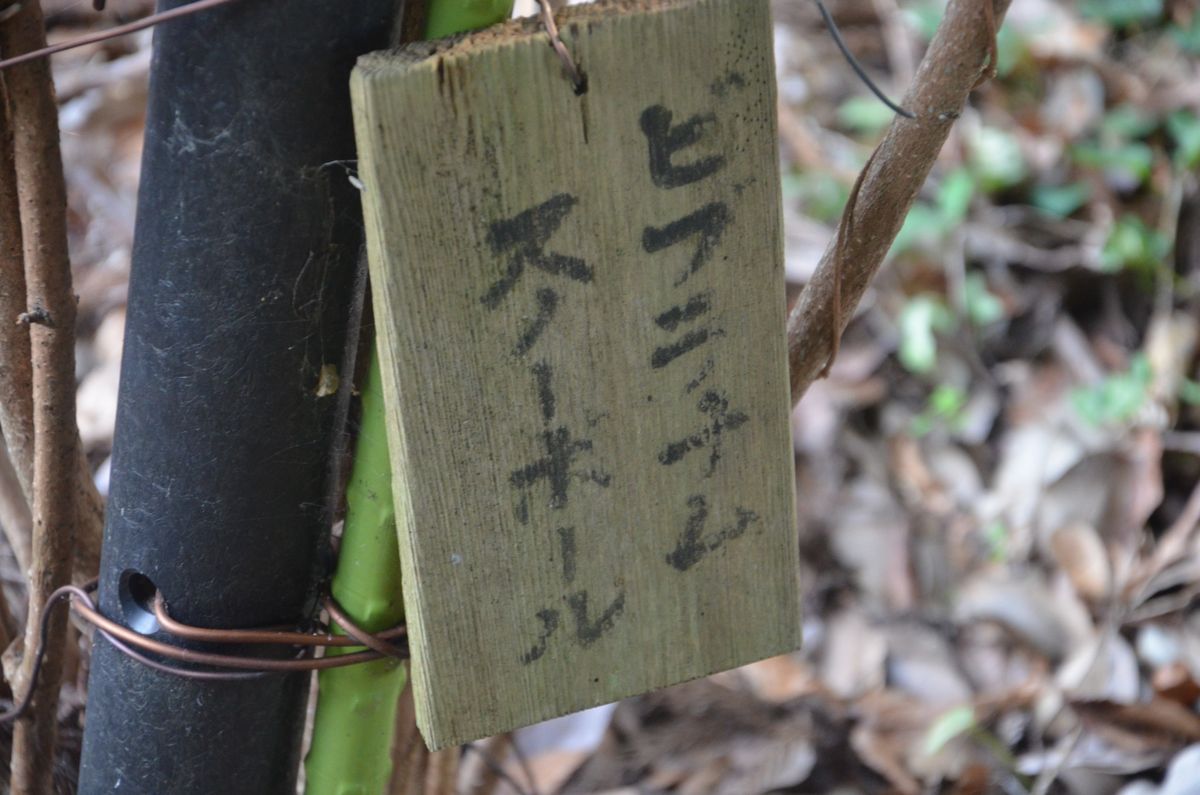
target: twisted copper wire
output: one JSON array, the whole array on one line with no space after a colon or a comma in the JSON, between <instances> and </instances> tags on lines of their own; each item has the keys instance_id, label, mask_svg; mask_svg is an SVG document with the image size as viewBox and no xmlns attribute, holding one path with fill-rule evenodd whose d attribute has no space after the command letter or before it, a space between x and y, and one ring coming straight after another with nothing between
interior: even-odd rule
<instances>
[{"instance_id":1,"label":"twisted copper wire","mask_svg":"<svg viewBox=\"0 0 1200 795\"><path fill-rule=\"evenodd\" d=\"M306 672L341 667L390 658L400 660L408 659L405 627L396 627L377 634L370 633L357 626L331 596L324 597L323 604L333 623L345 632L347 636L275 629L223 630L190 626L170 617L161 593L155 595L153 612L164 633L170 636L195 642L230 645L287 645L300 649L295 657L283 659L201 651L177 646L146 636L115 621L101 613L91 595L98 585L94 581L83 588L67 584L51 594L43 611L34 663L25 692L8 711L0 714L0 723L15 721L28 711L45 658L49 621L54 608L66 602L118 650L140 663L159 671L184 678L212 681L239 681L276 673ZM316 658L309 656L314 648L362 648L367 650ZM209 670L178 667L149 655L189 665L206 666Z\"/></svg>"}]
</instances>

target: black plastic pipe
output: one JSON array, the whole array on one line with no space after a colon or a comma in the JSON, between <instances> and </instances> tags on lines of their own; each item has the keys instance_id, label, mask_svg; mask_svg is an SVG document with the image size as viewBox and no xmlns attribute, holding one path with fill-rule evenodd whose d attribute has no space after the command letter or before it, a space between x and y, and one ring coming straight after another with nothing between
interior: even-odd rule
<instances>
[{"instance_id":1,"label":"black plastic pipe","mask_svg":"<svg viewBox=\"0 0 1200 795\"><path fill-rule=\"evenodd\" d=\"M398 0L245 0L164 25L156 30L107 523L101 565L100 602L103 612L141 630L154 628L146 599L157 587L180 620L207 627L234 628L296 622L312 610L328 523L325 502L335 408L327 377L340 364L362 231L359 199L343 164L355 158L347 84L356 55L388 45ZM200 682L160 673L126 657L98 636L93 653L80 792L219 795L294 793L308 675L272 676L250 682Z\"/></svg>"}]
</instances>

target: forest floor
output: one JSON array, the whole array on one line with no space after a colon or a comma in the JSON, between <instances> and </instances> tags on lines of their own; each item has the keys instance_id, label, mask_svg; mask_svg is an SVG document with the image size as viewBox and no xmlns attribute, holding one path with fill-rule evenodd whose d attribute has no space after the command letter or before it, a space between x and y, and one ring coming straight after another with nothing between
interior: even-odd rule
<instances>
[{"instance_id":1,"label":"forest floor","mask_svg":"<svg viewBox=\"0 0 1200 795\"><path fill-rule=\"evenodd\" d=\"M1000 77L974 94L879 277L853 321L831 378L815 383L793 414L806 644L804 650L531 731L479 744L440 765L445 792L550 793L1037 793L1181 795L1200 791L1200 481L1200 14L1193 0L1015 0L1000 39ZM104 489L112 440L150 52L146 33L55 56L80 323L78 412L82 438ZM776 0L788 281L794 298L829 242L854 179L891 118L839 56L811 0ZM851 47L893 96L901 97L941 12L937 0L843 0L829 3ZM56 41L102 25L86 2L47 2ZM111 0L105 21L147 13L146 0ZM84 698L82 681L69 688L67 721L77 727Z\"/></svg>"}]
</instances>

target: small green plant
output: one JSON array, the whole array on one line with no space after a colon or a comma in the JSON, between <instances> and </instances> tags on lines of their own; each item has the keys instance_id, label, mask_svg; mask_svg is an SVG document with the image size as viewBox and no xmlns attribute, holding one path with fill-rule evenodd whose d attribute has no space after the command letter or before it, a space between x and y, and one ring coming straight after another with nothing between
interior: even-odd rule
<instances>
[{"instance_id":1,"label":"small green plant","mask_svg":"<svg viewBox=\"0 0 1200 795\"><path fill-rule=\"evenodd\" d=\"M933 201L918 201L910 210L901 229L892 246L892 253L902 253L918 247L933 247L940 243L966 219L971 201L976 189L976 181L970 170L959 168L949 173L941 180Z\"/></svg>"},{"instance_id":2,"label":"small green plant","mask_svg":"<svg viewBox=\"0 0 1200 795\"><path fill-rule=\"evenodd\" d=\"M1178 395L1180 401L1189 406L1200 406L1200 381L1184 378L1180 385Z\"/></svg>"},{"instance_id":3,"label":"small green plant","mask_svg":"<svg viewBox=\"0 0 1200 795\"><path fill-rule=\"evenodd\" d=\"M1081 11L1085 18L1105 23L1113 27L1120 28L1149 25L1161 19L1164 11L1163 0L1082 0Z\"/></svg>"},{"instance_id":4,"label":"small green plant","mask_svg":"<svg viewBox=\"0 0 1200 795\"><path fill-rule=\"evenodd\" d=\"M980 327L987 326L1004 318L1005 310L1003 302L993 293L989 290L986 279L982 273L974 272L967 275L963 287L963 301L967 317L973 325Z\"/></svg>"},{"instance_id":5,"label":"small green plant","mask_svg":"<svg viewBox=\"0 0 1200 795\"><path fill-rule=\"evenodd\" d=\"M964 705L950 709L933 722L927 731L922 746L922 750L926 756L932 756L940 752L951 742L961 737L969 737L977 743L985 748L1002 764L1011 771L1017 771L1018 764L1007 745L978 721L973 706ZM1023 786L1028 783L1018 774L1018 780Z\"/></svg>"},{"instance_id":6,"label":"small green plant","mask_svg":"<svg viewBox=\"0 0 1200 795\"><path fill-rule=\"evenodd\" d=\"M1184 52L1194 55L1200 55L1200 14L1193 14L1189 27L1172 26L1171 36Z\"/></svg>"},{"instance_id":7,"label":"small green plant","mask_svg":"<svg viewBox=\"0 0 1200 795\"><path fill-rule=\"evenodd\" d=\"M935 755L945 748L952 741L976 729L979 725L976 719L974 709L970 706L960 706L947 711L932 723L926 733L922 747L923 752L929 756Z\"/></svg>"},{"instance_id":8,"label":"small green plant","mask_svg":"<svg viewBox=\"0 0 1200 795\"><path fill-rule=\"evenodd\" d=\"M946 427L953 431L961 427L963 419L963 413L969 398L966 392L958 387L942 384L935 388L928 399L925 411L913 418L911 428L913 435L919 437L927 435L938 427Z\"/></svg>"},{"instance_id":9,"label":"small green plant","mask_svg":"<svg viewBox=\"0 0 1200 795\"><path fill-rule=\"evenodd\" d=\"M1002 521L997 519L986 525L982 531L983 540L987 547L989 554L989 558L992 562L1001 563L1007 559L1010 534L1008 526Z\"/></svg>"},{"instance_id":10,"label":"small green plant","mask_svg":"<svg viewBox=\"0 0 1200 795\"><path fill-rule=\"evenodd\" d=\"M899 323L900 334L899 359L903 367L916 374L927 374L933 371L937 362L938 345L936 337L937 332L951 332L956 325L954 316L941 298L930 294L923 294L909 300L901 312Z\"/></svg>"},{"instance_id":11,"label":"small green plant","mask_svg":"<svg viewBox=\"0 0 1200 795\"><path fill-rule=\"evenodd\" d=\"M837 112L838 120L842 127L854 132L870 134L876 134L888 126L895 117L893 111L873 97L854 95L841 104Z\"/></svg>"},{"instance_id":12,"label":"small green plant","mask_svg":"<svg viewBox=\"0 0 1200 795\"><path fill-rule=\"evenodd\" d=\"M849 187L831 173L826 171L814 171L810 172L795 172L784 175L782 184L784 197L797 200L803 213L814 219L827 223L834 223L840 218L849 196Z\"/></svg>"},{"instance_id":13,"label":"small green plant","mask_svg":"<svg viewBox=\"0 0 1200 795\"><path fill-rule=\"evenodd\" d=\"M1072 147L1072 156L1076 163L1086 168L1101 170L1108 176L1109 181L1128 189L1134 189L1145 183L1151 173L1154 160L1153 150L1147 145L1141 142L1110 143L1082 142Z\"/></svg>"},{"instance_id":14,"label":"small green plant","mask_svg":"<svg viewBox=\"0 0 1200 795\"><path fill-rule=\"evenodd\" d=\"M1032 188L1030 195L1030 200L1033 205L1047 214L1060 218L1068 218L1084 206L1091 197L1092 193L1091 187L1087 183L1076 182L1058 186L1044 185L1037 185Z\"/></svg>"},{"instance_id":15,"label":"small green plant","mask_svg":"<svg viewBox=\"0 0 1200 795\"><path fill-rule=\"evenodd\" d=\"M1168 116L1166 126L1168 132L1174 144L1174 161L1177 168L1183 171L1190 171L1200 167L1200 118L1194 112L1187 110L1178 110ZM1200 13L1196 17L1200 21Z\"/></svg>"},{"instance_id":16,"label":"small green plant","mask_svg":"<svg viewBox=\"0 0 1200 795\"><path fill-rule=\"evenodd\" d=\"M1075 144L1070 151L1074 161L1084 167L1103 171L1108 181L1124 190L1133 190L1144 184L1150 176L1154 165L1154 149L1142 140L1156 131L1160 125L1160 119L1130 105L1121 105L1108 112L1101 121L1094 139Z\"/></svg>"},{"instance_id":17,"label":"small green plant","mask_svg":"<svg viewBox=\"0 0 1200 795\"><path fill-rule=\"evenodd\" d=\"M1026 178L1028 170L1018 139L1012 133L997 127L982 127L969 139L969 149L971 169L981 189L990 193L1014 186Z\"/></svg>"},{"instance_id":18,"label":"small green plant","mask_svg":"<svg viewBox=\"0 0 1200 795\"><path fill-rule=\"evenodd\" d=\"M1129 371L1109 376L1096 385L1075 390L1071 396L1072 405L1078 414L1086 421L1095 426L1125 423L1135 418L1148 399L1153 378L1153 372L1148 358L1139 352L1131 361Z\"/></svg>"},{"instance_id":19,"label":"small green plant","mask_svg":"<svg viewBox=\"0 0 1200 795\"><path fill-rule=\"evenodd\" d=\"M1101 254L1101 264L1106 271L1115 273L1128 270L1152 278L1161 267L1172 246L1162 233L1147 226L1139 217L1127 214L1118 219L1110 233Z\"/></svg>"},{"instance_id":20,"label":"small green plant","mask_svg":"<svg viewBox=\"0 0 1200 795\"><path fill-rule=\"evenodd\" d=\"M1100 130L1102 136L1110 140L1135 140L1145 138L1155 131L1159 125L1159 120L1152 114L1134 105L1128 104L1122 104L1107 112L1101 121Z\"/></svg>"}]
</instances>

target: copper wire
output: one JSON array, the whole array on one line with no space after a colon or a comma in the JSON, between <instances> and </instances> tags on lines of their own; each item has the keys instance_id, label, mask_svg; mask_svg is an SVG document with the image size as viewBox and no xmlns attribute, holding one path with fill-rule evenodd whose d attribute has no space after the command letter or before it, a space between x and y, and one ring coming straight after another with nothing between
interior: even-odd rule
<instances>
[{"instance_id":1,"label":"copper wire","mask_svg":"<svg viewBox=\"0 0 1200 795\"><path fill-rule=\"evenodd\" d=\"M146 636L103 615L89 597L85 598L82 605L75 604L76 612L99 630L142 652L149 652L179 662L216 668L275 673L321 670L381 659L385 655L373 650L320 658L275 659L222 653L206 652L177 646ZM239 630L220 632L225 638ZM340 645L322 643L306 644L311 646ZM236 643L246 643L244 639Z\"/></svg>"},{"instance_id":2,"label":"copper wire","mask_svg":"<svg viewBox=\"0 0 1200 795\"><path fill-rule=\"evenodd\" d=\"M327 595L323 600L323 607L329 614L331 618L348 636L362 645L382 656L397 659L407 659L407 648L402 648L386 641L383 634L372 634L357 626L332 597ZM398 627L392 631L402 631L406 628Z\"/></svg>"},{"instance_id":3,"label":"copper wire","mask_svg":"<svg viewBox=\"0 0 1200 795\"><path fill-rule=\"evenodd\" d=\"M317 671L386 659L408 659L406 629L402 625L374 635L358 627L332 597L326 596L322 602L332 621L347 636L276 629L246 629L224 630L190 626L171 617L161 594L154 595L153 612L163 632L172 637L193 642L229 645L286 645L299 649L294 657L281 659L236 654L208 652L178 646L146 636L107 617L100 611L91 594L98 586L93 582L84 587L65 585L52 593L43 610L34 662L25 692L6 712L0 714L0 724L15 721L24 715L30 706L45 659L50 619L54 609L65 602L70 603L77 615L92 625L114 648L138 662L160 672L185 678L212 681L236 681L256 678L270 674ZM309 656L314 648L364 648L362 651L319 657ZM180 667L150 655L177 663L204 668Z\"/></svg>"},{"instance_id":4,"label":"copper wire","mask_svg":"<svg viewBox=\"0 0 1200 795\"><path fill-rule=\"evenodd\" d=\"M153 603L154 616L164 631L181 639L203 643L220 644L290 645L294 646L335 647L371 646L358 640L348 627L353 627L356 632L361 632L343 611L329 610L331 616L336 616L335 622L347 632L346 637L328 633L318 634L282 629L235 629L231 630L196 627L179 621L169 614L166 602L161 593L156 593ZM395 627L374 636L364 633L368 637L375 637L384 642L404 638L406 634L405 627ZM323 606L336 605L330 598ZM396 656L389 651L388 656Z\"/></svg>"}]
</instances>

